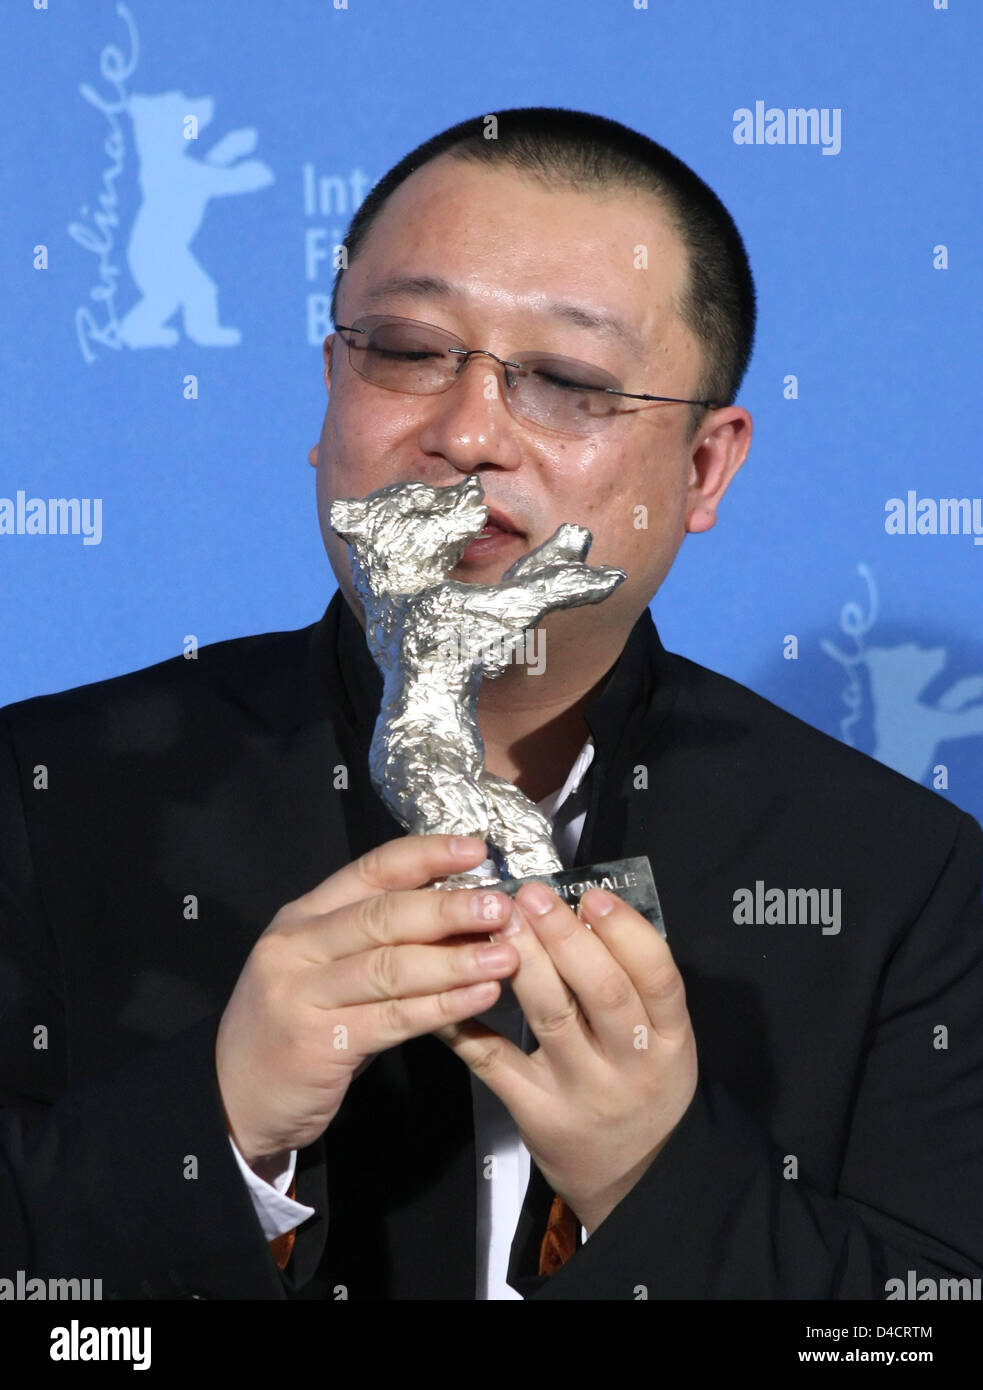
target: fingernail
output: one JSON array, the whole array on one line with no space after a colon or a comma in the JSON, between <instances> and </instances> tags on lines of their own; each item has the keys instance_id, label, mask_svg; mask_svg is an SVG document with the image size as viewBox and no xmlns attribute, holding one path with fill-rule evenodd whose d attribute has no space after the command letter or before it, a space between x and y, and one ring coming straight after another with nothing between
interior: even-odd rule
<instances>
[{"instance_id":1,"label":"fingernail","mask_svg":"<svg viewBox=\"0 0 983 1390\"><path fill-rule=\"evenodd\" d=\"M533 882L523 887L523 903L534 915L543 915L550 911L556 904L556 896L544 884Z\"/></svg>"},{"instance_id":2,"label":"fingernail","mask_svg":"<svg viewBox=\"0 0 983 1390\"><path fill-rule=\"evenodd\" d=\"M522 915L517 906L513 902L511 914L507 923L504 927L497 935L501 938L511 937L521 931L523 923Z\"/></svg>"},{"instance_id":3,"label":"fingernail","mask_svg":"<svg viewBox=\"0 0 983 1390\"><path fill-rule=\"evenodd\" d=\"M594 887L589 890L590 901L587 905L587 910L594 916L606 916L619 904L620 899L602 888Z\"/></svg>"},{"instance_id":4,"label":"fingernail","mask_svg":"<svg viewBox=\"0 0 983 1390\"><path fill-rule=\"evenodd\" d=\"M500 945L487 945L478 949L476 953L476 959L481 966L496 969L514 964L514 956L511 948L506 948Z\"/></svg>"},{"instance_id":5,"label":"fingernail","mask_svg":"<svg viewBox=\"0 0 983 1390\"><path fill-rule=\"evenodd\" d=\"M449 842L449 851L454 857L473 858L477 853L486 851L486 842L478 837L467 837L453 836Z\"/></svg>"}]
</instances>

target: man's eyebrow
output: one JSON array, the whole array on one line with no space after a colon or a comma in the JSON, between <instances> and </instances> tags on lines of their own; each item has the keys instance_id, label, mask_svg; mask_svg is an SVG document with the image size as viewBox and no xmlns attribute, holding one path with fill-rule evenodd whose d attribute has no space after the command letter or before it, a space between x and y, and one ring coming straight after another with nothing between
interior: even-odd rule
<instances>
[{"instance_id":1,"label":"man's eyebrow","mask_svg":"<svg viewBox=\"0 0 983 1390\"><path fill-rule=\"evenodd\" d=\"M626 345L638 356L644 356L644 348L638 335L625 321L615 314L597 310L565 301L549 300L542 305L545 312L587 329L619 340ZM369 306L393 295L402 295L419 298L456 298L462 291L444 278L426 275L395 275L384 281L368 294L365 301Z\"/></svg>"},{"instance_id":2,"label":"man's eyebrow","mask_svg":"<svg viewBox=\"0 0 983 1390\"><path fill-rule=\"evenodd\" d=\"M640 339L624 320L615 314L586 308L582 306L562 301L549 301L544 307L547 312L562 318L579 326L619 340L630 348L636 356L644 356L644 350Z\"/></svg>"},{"instance_id":3,"label":"man's eyebrow","mask_svg":"<svg viewBox=\"0 0 983 1390\"><path fill-rule=\"evenodd\" d=\"M385 280L366 296L366 304L371 305L392 295L403 295L420 298L437 297L453 297L457 292L452 284L443 278L424 275L394 275Z\"/></svg>"}]
</instances>

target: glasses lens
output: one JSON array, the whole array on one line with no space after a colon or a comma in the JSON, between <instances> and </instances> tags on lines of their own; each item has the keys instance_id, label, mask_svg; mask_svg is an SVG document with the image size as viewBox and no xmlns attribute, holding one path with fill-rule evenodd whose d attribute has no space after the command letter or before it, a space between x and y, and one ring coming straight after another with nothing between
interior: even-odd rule
<instances>
[{"instance_id":1,"label":"glasses lens","mask_svg":"<svg viewBox=\"0 0 983 1390\"><path fill-rule=\"evenodd\" d=\"M599 367L562 357L519 353L515 359L522 363L521 370L511 372L515 380L512 396L513 409L532 422L573 434L585 434L600 428L621 410L615 397L605 394L606 389L622 390L619 380Z\"/></svg>"},{"instance_id":2,"label":"glasses lens","mask_svg":"<svg viewBox=\"0 0 983 1390\"><path fill-rule=\"evenodd\" d=\"M457 359L449 354L448 347L461 345L456 338L433 327L407 320L368 317L357 321L354 327L362 330L351 335L349 350L351 365L362 376L380 386L413 394L425 394L441 390L454 376Z\"/></svg>"}]
</instances>

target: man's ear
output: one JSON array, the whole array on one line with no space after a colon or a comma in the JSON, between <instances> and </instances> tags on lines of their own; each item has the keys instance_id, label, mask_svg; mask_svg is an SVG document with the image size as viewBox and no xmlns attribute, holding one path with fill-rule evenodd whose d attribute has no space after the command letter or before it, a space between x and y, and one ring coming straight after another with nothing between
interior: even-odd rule
<instances>
[{"instance_id":1,"label":"man's ear","mask_svg":"<svg viewBox=\"0 0 983 1390\"><path fill-rule=\"evenodd\" d=\"M753 426L750 414L740 407L728 406L709 412L696 433L692 444L686 520L686 530L695 533L710 530L715 523L717 508L730 484L747 457L750 446Z\"/></svg>"},{"instance_id":2,"label":"man's ear","mask_svg":"<svg viewBox=\"0 0 983 1390\"><path fill-rule=\"evenodd\" d=\"M334 350L337 334L333 333L325 337L322 346L323 364L324 362L323 373L326 388L330 393L332 373L334 362Z\"/></svg>"}]
</instances>

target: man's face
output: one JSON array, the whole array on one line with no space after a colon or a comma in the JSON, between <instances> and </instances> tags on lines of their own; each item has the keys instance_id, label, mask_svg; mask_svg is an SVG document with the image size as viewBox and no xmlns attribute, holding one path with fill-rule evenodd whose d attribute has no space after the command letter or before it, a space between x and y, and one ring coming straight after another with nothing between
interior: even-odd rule
<instances>
[{"instance_id":1,"label":"man's face","mask_svg":"<svg viewBox=\"0 0 983 1390\"><path fill-rule=\"evenodd\" d=\"M550 537L563 521L585 525L594 535L588 563L619 565L629 577L601 606L579 610L578 621L629 628L664 579L686 531L709 529L722 494L748 451L751 419L737 407L711 412L693 438L689 406L618 402L632 412L612 417L601 431L582 437L560 434L512 417L504 398L502 371L489 357L472 357L449 390L437 395L411 395L379 388L354 372L340 334L325 342L325 381L330 395L320 439L308 458L317 471L318 507L324 541L339 584L355 608L346 548L327 523L330 504L338 497L360 497L386 484L415 479L440 487L477 472L487 501L515 530L490 529L465 554L453 578L474 583L498 583L506 566ZM487 349L501 358L533 350L568 357L603 368L632 392L693 398L702 372L701 350L676 311L687 273L685 248L656 199L624 190L585 193L540 184L512 171L443 158L416 171L389 199L342 281L338 321L346 325L367 314L390 314L442 327L471 347Z\"/></svg>"}]
</instances>

